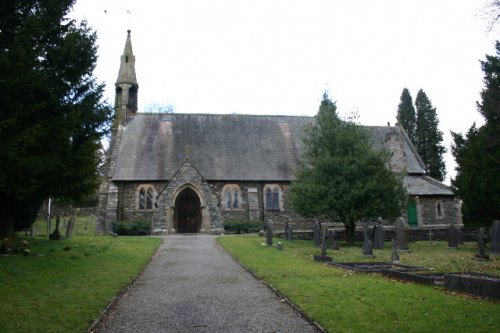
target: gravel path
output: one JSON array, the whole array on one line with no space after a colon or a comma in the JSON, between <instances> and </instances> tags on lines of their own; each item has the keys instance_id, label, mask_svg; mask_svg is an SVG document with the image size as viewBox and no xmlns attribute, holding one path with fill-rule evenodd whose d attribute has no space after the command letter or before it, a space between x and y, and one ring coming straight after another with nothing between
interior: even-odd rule
<instances>
[{"instance_id":1,"label":"gravel path","mask_svg":"<svg viewBox=\"0 0 500 333\"><path fill-rule=\"evenodd\" d=\"M195 234L191 235L169 235L143 273L131 287L119 299L93 332L232 332L318 332L315 328L299 316L277 296L247 272L227 254L217 247L214 236L208 235Z\"/></svg>"}]
</instances>

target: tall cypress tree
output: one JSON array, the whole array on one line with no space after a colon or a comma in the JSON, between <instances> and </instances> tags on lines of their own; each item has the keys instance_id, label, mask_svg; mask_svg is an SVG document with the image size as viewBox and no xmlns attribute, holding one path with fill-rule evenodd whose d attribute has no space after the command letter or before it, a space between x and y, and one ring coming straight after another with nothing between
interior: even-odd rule
<instances>
[{"instance_id":1,"label":"tall cypress tree","mask_svg":"<svg viewBox=\"0 0 500 333\"><path fill-rule=\"evenodd\" d=\"M401 95L400 102L398 106L397 117L398 122L404 129L407 133L411 141L415 142L416 121L416 117L415 108L414 109L412 98L408 89L404 88Z\"/></svg>"},{"instance_id":2,"label":"tall cypress tree","mask_svg":"<svg viewBox=\"0 0 500 333\"><path fill-rule=\"evenodd\" d=\"M475 124L471 127L465 137L459 133L452 133L454 141L452 151L457 163L457 176L451 181L457 193L463 201L462 212L465 224L469 226L489 226L493 220L500 219L500 109L500 44L497 40L496 47L497 56L486 56L486 61L481 62L484 77L485 87L481 93L482 102L478 104L478 110L485 119L485 123L481 128L476 128Z\"/></svg>"},{"instance_id":3,"label":"tall cypress tree","mask_svg":"<svg viewBox=\"0 0 500 333\"><path fill-rule=\"evenodd\" d=\"M443 155L447 149L442 145L443 137L443 133L438 128L439 122L436 110L427 96L421 88L417 94L415 102L416 110L417 114L415 136L414 143L423 161L426 165L430 176L438 180L443 181L446 175L445 164L443 159Z\"/></svg>"}]
</instances>

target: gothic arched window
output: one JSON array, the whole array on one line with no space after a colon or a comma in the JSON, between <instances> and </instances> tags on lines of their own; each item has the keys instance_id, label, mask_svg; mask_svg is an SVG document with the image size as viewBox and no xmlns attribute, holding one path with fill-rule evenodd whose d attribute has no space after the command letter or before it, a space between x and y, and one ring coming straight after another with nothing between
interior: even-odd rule
<instances>
[{"instance_id":1,"label":"gothic arched window","mask_svg":"<svg viewBox=\"0 0 500 333\"><path fill-rule=\"evenodd\" d=\"M136 195L136 209L141 210L150 210L154 208L156 197L156 191L153 185L141 185L137 188Z\"/></svg>"},{"instance_id":2,"label":"gothic arched window","mask_svg":"<svg viewBox=\"0 0 500 333\"><path fill-rule=\"evenodd\" d=\"M224 204L224 209L227 210L231 210L240 209L240 200L241 192L239 186L234 184L228 184L223 187L221 195L223 200L222 200Z\"/></svg>"},{"instance_id":3,"label":"gothic arched window","mask_svg":"<svg viewBox=\"0 0 500 333\"><path fill-rule=\"evenodd\" d=\"M268 211L280 211L282 206L281 201L281 188L279 185L273 184L269 184L271 185L267 185L264 187L264 191L265 201L264 199L265 206L265 210Z\"/></svg>"}]
</instances>

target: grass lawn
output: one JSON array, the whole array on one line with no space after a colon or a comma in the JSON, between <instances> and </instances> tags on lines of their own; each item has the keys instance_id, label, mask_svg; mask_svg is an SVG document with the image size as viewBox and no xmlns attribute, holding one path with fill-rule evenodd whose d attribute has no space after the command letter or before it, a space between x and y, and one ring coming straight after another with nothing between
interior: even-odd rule
<instances>
[{"instance_id":1,"label":"grass lawn","mask_svg":"<svg viewBox=\"0 0 500 333\"><path fill-rule=\"evenodd\" d=\"M85 235L77 236L69 240L49 241L42 235L33 239L27 238L31 245L31 255L26 257L0 255L0 332L85 332L89 326L99 315L113 297L138 274L161 243L161 238L143 237L117 237ZM85 223L77 221L78 234L82 234ZM88 233L93 233L93 226L88 228Z\"/></svg>"},{"instance_id":2,"label":"grass lawn","mask_svg":"<svg viewBox=\"0 0 500 333\"><path fill-rule=\"evenodd\" d=\"M355 273L336 268L326 266L311 260L311 256L320 252L310 241L301 241L287 242L280 239L274 239L284 243L284 251L278 251L273 247L266 247L261 245L265 238L254 236L226 236L218 238L219 243L240 262L253 271L255 275L284 294L310 317L330 332L485 332L499 331L500 303L446 293L442 287L429 286L406 283L387 279L378 274ZM430 245L426 242L418 242L409 245L413 252L401 254L401 260L406 264L433 267L438 271L460 271L467 269L496 274L500 274L500 259L497 255L490 263L478 262L471 259L476 251L476 245L471 243L458 250L447 249L445 241ZM339 251L329 251L328 255L332 255L335 261L341 262L360 261L390 261L391 250L388 242L384 250L374 250L375 258L367 258L362 255L360 247L344 247Z\"/></svg>"}]
</instances>

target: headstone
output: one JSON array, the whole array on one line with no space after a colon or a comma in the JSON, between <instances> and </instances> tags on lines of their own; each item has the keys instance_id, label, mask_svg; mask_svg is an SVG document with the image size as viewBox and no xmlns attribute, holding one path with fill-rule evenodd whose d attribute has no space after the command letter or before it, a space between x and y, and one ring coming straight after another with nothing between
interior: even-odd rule
<instances>
[{"instance_id":1,"label":"headstone","mask_svg":"<svg viewBox=\"0 0 500 333\"><path fill-rule=\"evenodd\" d=\"M385 232L383 226L380 224L378 224L374 226L373 231L373 248L378 249L382 249L384 248L384 244Z\"/></svg>"},{"instance_id":2,"label":"headstone","mask_svg":"<svg viewBox=\"0 0 500 333\"><path fill-rule=\"evenodd\" d=\"M277 245L277 250L282 251L283 251L283 244L280 242L278 242Z\"/></svg>"},{"instance_id":3,"label":"headstone","mask_svg":"<svg viewBox=\"0 0 500 333\"><path fill-rule=\"evenodd\" d=\"M288 241L293 241L293 231L292 226L289 226L288 233L288 238L287 236Z\"/></svg>"},{"instance_id":4,"label":"headstone","mask_svg":"<svg viewBox=\"0 0 500 333\"><path fill-rule=\"evenodd\" d=\"M433 240L432 236L433 238L433 234L432 229L429 229L428 236L429 237L428 240L429 245L430 245L434 244Z\"/></svg>"},{"instance_id":5,"label":"headstone","mask_svg":"<svg viewBox=\"0 0 500 333\"><path fill-rule=\"evenodd\" d=\"M321 226L321 254L319 255L314 255L314 259L315 261L326 262L330 262L334 259L333 258L329 256L327 256L327 239L326 235L328 231L326 226L328 225L324 224L322 225Z\"/></svg>"},{"instance_id":6,"label":"headstone","mask_svg":"<svg viewBox=\"0 0 500 333\"><path fill-rule=\"evenodd\" d=\"M273 244L273 238L272 221L270 220L269 219L266 223L266 245L268 246L272 246Z\"/></svg>"},{"instance_id":7,"label":"headstone","mask_svg":"<svg viewBox=\"0 0 500 333\"><path fill-rule=\"evenodd\" d=\"M363 255L373 257L373 247L372 243L369 238L368 231L368 224L366 223L365 222L363 234L364 238L363 243L363 250L362 248Z\"/></svg>"},{"instance_id":8,"label":"headstone","mask_svg":"<svg viewBox=\"0 0 500 333\"><path fill-rule=\"evenodd\" d=\"M313 234L314 238L314 244L316 247L320 246L320 223L317 221L315 221L314 224Z\"/></svg>"},{"instance_id":9,"label":"headstone","mask_svg":"<svg viewBox=\"0 0 500 333\"><path fill-rule=\"evenodd\" d=\"M283 236L282 234L283 239L288 240L288 234L289 224L287 220L285 223L285 227L284 229Z\"/></svg>"},{"instance_id":10,"label":"headstone","mask_svg":"<svg viewBox=\"0 0 500 333\"><path fill-rule=\"evenodd\" d=\"M69 218L69 219L66 231L65 239L69 239L72 237L75 224L75 217L74 215Z\"/></svg>"},{"instance_id":11,"label":"headstone","mask_svg":"<svg viewBox=\"0 0 500 333\"><path fill-rule=\"evenodd\" d=\"M457 234L457 230L453 224L449 226L448 231L448 248L453 248L457 249L458 247Z\"/></svg>"},{"instance_id":12,"label":"headstone","mask_svg":"<svg viewBox=\"0 0 500 333\"><path fill-rule=\"evenodd\" d=\"M400 251L410 251L408 245L408 236L404 220L402 217L399 217L396 222L396 227L395 225L396 233L396 238L397 250Z\"/></svg>"},{"instance_id":13,"label":"headstone","mask_svg":"<svg viewBox=\"0 0 500 333\"><path fill-rule=\"evenodd\" d=\"M339 250L339 246L337 244L335 240L335 232L334 230L330 230L328 234L328 238L330 239L330 249L333 250Z\"/></svg>"},{"instance_id":14,"label":"headstone","mask_svg":"<svg viewBox=\"0 0 500 333\"><path fill-rule=\"evenodd\" d=\"M60 231L59 233L60 221L60 217L61 216L57 215L56 220L56 227L53 233L50 234L49 237L50 240L60 240L61 238Z\"/></svg>"},{"instance_id":15,"label":"headstone","mask_svg":"<svg viewBox=\"0 0 500 333\"><path fill-rule=\"evenodd\" d=\"M463 228L457 228L457 244L460 245L464 245L464 233L462 229Z\"/></svg>"},{"instance_id":16,"label":"headstone","mask_svg":"<svg viewBox=\"0 0 500 333\"><path fill-rule=\"evenodd\" d=\"M492 224L490 230L490 240L491 252L494 254L500 254L500 222L499 220L495 220Z\"/></svg>"},{"instance_id":17,"label":"headstone","mask_svg":"<svg viewBox=\"0 0 500 333\"><path fill-rule=\"evenodd\" d=\"M483 228L479 228L478 239L479 254L478 252L475 256L476 261L477 260L490 260L489 255L486 254L485 247L485 242L486 236L485 229Z\"/></svg>"},{"instance_id":18,"label":"headstone","mask_svg":"<svg viewBox=\"0 0 500 333\"><path fill-rule=\"evenodd\" d=\"M397 242L395 238L392 238L391 242L392 246L392 248L391 261L394 263L398 263L400 262L400 258L398 252L397 246Z\"/></svg>"}]
</instances>

